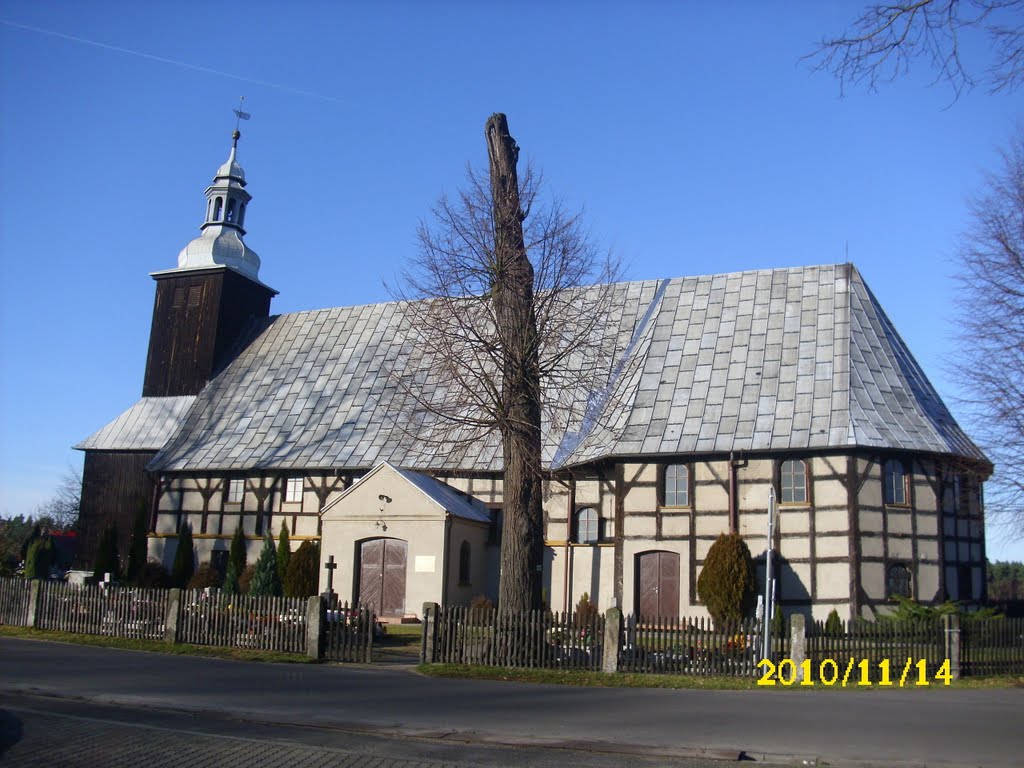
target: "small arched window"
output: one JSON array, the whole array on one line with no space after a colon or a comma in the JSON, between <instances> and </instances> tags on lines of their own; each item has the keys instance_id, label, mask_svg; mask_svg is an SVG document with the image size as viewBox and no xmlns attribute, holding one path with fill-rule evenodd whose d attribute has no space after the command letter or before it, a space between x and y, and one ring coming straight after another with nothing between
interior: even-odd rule
<instances>
[{"instance_id":1,"label":"small arched window","mask_svg":"<svg viewBox=\"0 0 1024 768\"><path fill-rule=\"evenodd\" d=\"M893 599L898 597L905 598L911 598L911 572L908 566L901 563L890 566L888 574L887 588L888 598Z\"/></svg>"},{"instance_id":2,"label":"small arched window","mask_svg":"<svg viewBox=\"0 0 1024 768\"><path fill-rule=\"evenodd\" d=\"M226 222L232 223L235 221L236 205L236 200L231 197L228 201L226 217Z\"/></svg>"},{"instance_id":3,"label":"small arched window","mask_svg":"<svg viewBox=\"0 0 1024 768\"><path fill-rule=\"evenodd\" d=\"M600 521L598 513L595 509L587 507L577 511L576 516L576 543L583 544L592 544L599 542L599 535Z\"/></svg>"},{"instance_id":4,"label":"small arched window","mask_svg":"<svg viewBox=\"0 0 1024 768\"><path fill-rule=\"evenodd\" d=\"M780 474L780 502L785 503L805 503L807 499L807 489L806 466L805 462L801 460L788 460L782 463Z\"/></svg>"},{"instance_id":5,"label":"small arched window","mask_svg":"<svg viewBox=\"0 0 1024 768\"><path fill-rule=\"evenodd\" d=\"M469 585L471 582L470 573L471 575L471 551L469 541L463 541L460 547L459 558L459 581L460 585Z\"/></svg>"},{"instance_id":6,"label":"small arched window","mask_svg":"<svg viewBox=\"0 0 1024 768\"><path fill-rule=\"evenodd\" d=\"M884 503L888 505L907 505L907 473L903 462L897 459L889 459L884 466Z\"/></svg>"},{"instance_id":7,"label":"small arched window","mask_svg":"<svg viewBox=\"0 0 1024 768\"><path fill-rule=\"evenodd\" d=\"M684 464L670 464L665 467L662 493L663 505L673 507L685 507L690 505L689 493L690 477L689 467Z\"/></svg>"},{"instance_id":8,"label":"small arched window","mask_svg":"<svg viewBox=\"0 0 1024 768\"><path fill-rule=\"evenodd\" d=\"M215 199L214 206L213 221L218 221L221 219L221 215L223 207L223 200L220 196Z\"/></svg>"},{"instance_id":9,"label":"small arched window","mask_svg":"<svg viewBox=\"0 0 1024 768\"><path fill-rule=\"evenodd\" d=\"M238 217L238 225L241 227L244 223L245 203L241 203L239 206Z\"/></svg>"}]
</instances>

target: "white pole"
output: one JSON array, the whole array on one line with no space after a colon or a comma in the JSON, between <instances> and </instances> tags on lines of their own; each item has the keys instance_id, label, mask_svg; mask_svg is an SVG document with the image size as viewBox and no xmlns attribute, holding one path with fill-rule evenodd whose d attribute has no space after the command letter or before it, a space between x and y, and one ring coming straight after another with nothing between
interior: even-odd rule
<instances>
[{"instance_id":1,"label":"white pole","mask_svg":"<svg viewBox=\"0 0 1024 768\"><path fill-rule=\"evenodd\" d=\"M762 635L763 641L762 658L771 658L771 630L774 607L774 589L772 568L774 524L775 516L775 495L774 488L769 489L767 541L765 568L765 581L764 604Z\"/></svg>"}]
</instances>

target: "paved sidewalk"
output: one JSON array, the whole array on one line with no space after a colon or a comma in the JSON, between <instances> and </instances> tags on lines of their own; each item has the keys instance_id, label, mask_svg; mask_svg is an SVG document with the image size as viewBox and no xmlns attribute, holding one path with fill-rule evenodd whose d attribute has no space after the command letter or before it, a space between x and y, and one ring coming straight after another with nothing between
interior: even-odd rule
<instances>
[{"instance_id":1,"label":"paved sidewalk","mask_svg":"<svg viewBox=\"0 0 1024 768\"><path fill-rule=\"evenodd\" d=\"M5 766L31 768L197 768L208 766L223 768L320 768L465 768L466 764L390 758L325 747L315 747L256 739L183 733L165 728L102 722L93 719L54 715L32 711L9 710L0 714L0 744L14 743L12 747L0 755Z\"/></svg>"}]
</instances>

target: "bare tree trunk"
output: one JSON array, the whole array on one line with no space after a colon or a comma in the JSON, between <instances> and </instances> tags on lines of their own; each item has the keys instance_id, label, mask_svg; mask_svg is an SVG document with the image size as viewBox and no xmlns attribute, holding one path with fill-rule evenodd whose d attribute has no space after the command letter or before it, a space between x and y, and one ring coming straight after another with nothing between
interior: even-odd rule
<instances>
[{"instance_id":1,"label":"bare tree trunk","mask_svg":"<svg viewBox=\"0 0 1024 768\"><path fill-rule=\"evenodd\" d=\"M505 612L517 612L542 607L543 523L541 483L541 417L539 349L533 290L534 270L528 258L524 242L517 170L518 148L509 134L505 114L491 115L485 127L488 150L493 209L495 265L492 292L498 335L505 350L501 387L501 425L504 465L504 514L499 595L499 608Z\"/></svg>"}]
</instances>

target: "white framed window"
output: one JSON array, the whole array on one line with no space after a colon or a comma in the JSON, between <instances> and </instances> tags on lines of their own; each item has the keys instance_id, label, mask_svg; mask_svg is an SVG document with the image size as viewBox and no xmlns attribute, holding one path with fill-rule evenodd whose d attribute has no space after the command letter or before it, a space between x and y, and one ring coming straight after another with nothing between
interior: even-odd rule
<instances>
[{"instance_id":1,"label":"white framed window","mask_svg":"<svg viewBox=\"0 0 1024 768\"><path fill-rule=\"evenodd\" d=\"M244 479L240 478L233 478L229 480L227 502L230 503L242 503L244 492Z\"/></svg>"},{"instance_id":2,"label":"white framed window","mask_svg":"<svg viewBox=\"0 0 1024 768\"><path fill-rule=\"evenodd\" d=\"M595 509L587 507L577 511L576 516L576 543L583 544L592 544L599 542L600 532L600 521L598 513Z\"/></svg>"},{"instance_id":3,"label":"white framed window","mask_svg":"<svg viewBox=\"0 0 1024 768\"><path fill-rule=\"evenodd\" d=\"M781 503L789 503L796 504L807 502L807 487L806 464L801 460L788 460L782 463L780 473L780 497Z\"/></svg>"},{"instance_id":4,"label":"white framed window","mask_svg":"<svg viewBox=\"0 0 1024 768\"><path fill-rule=\"evenodd\" d=\"M671 507L685 507L690 506L689 492L690 480L690 471L688 466L684 464L670 464L665 466L664 471L662 494L663 505Z\"/></svg>"},{"instance_id":5,"label":"white framed window","mask_svg":"<svg viewBox=\"0 0 1024 768\"><path fill-rule=\"evenodd\" d=\"M301 502L303 493L303 479L300 477L290 477L286 479L284 502Z\"/></svg>"}]
</instances>

